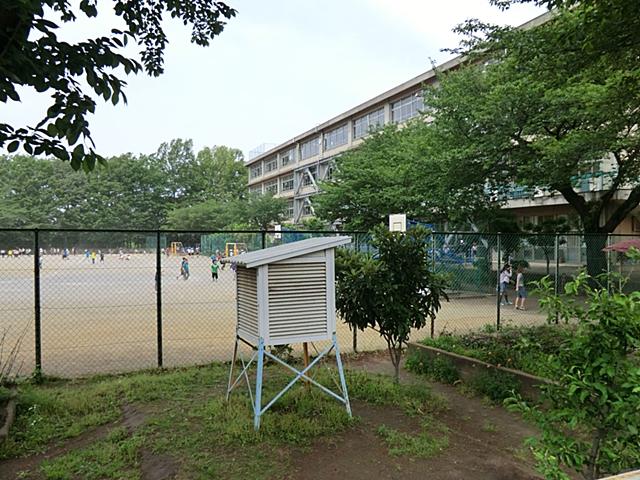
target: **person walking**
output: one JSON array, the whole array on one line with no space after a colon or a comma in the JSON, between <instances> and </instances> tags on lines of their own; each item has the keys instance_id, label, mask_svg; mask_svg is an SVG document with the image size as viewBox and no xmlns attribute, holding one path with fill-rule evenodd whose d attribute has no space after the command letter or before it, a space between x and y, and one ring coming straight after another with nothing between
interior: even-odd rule
<instances>
[{"instance_id":1,"label":"person walking","mask_svg":"<svg viewBox=\"0 0 640 480\"><path fill-rule=\"evenodd\" d=\"M180 274L175 278L179 278L181 275L185 281L188 279L190 274L189 269L189 263L187 258L183 257L181 262L180 269Z\"/></svg>"},{"instance_id":2,"label":"person walking","mask_svg":"<svg viewBox=\"0 0 640 480\"><path fill-rule=\"evenodd\" d=\"M218 273L219 265L217 261L213 261L211 264L211 269L212 281L216 282L218 279Z\"/></svg>"},{"instance_id":3,"label":"person walking","mask_svg":"<svg viewBox=\"0 0 640 480\"><path fill-rule=\"evenodd\" d=\"M524 266L520 265L517 270L516 281L516 288L517 296L515 302L515 309L525 311L525 302L527 297L527 293L525 285L524 276Z\"/></svg>"},{"instance_id":4,"label":"person walking","mask_svg":"<svg viewBox=\"0 0 640 480\"><path fill-rule=\"evenodd\" d=\"M105 256L103 251L101 249L99 252L100 263L104 263L104 258Z\"/></svg>"},{"instance_id":5,"label":"person walking","mask_svg":"<svg viewBox=\"0 0 640 480\"><path fill-rule=\"evenodd\" d=\"M509 305L513 304L508 300L508 293L507 289L509 284L511 280L512 272L511 265L508 263L506 263L500 272L499 281L500 303L502 305Z\"/></svg>"},{"instance_id":6,"label":"person walking","mask_svg":"<svg viewBox=\"0 0 640 480\"><path fill-rule=\"evenodd\" d=\"M96 261L96 253L95 251L91 251L90 257L93 265L95 265Z\"/></svg>"}]
</instances>

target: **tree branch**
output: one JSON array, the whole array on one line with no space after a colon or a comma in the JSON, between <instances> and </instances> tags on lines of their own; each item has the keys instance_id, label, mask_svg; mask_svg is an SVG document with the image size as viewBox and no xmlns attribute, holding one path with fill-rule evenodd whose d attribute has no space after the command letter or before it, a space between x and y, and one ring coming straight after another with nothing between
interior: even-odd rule
<instances>
[{"instance_id":1,"label":"tree branch","mask_svg":"<svg viewBox=\"0 0 640 480\"><path fill-rule=\"evenodd\" d=\"M640 204L640 184L632 190L627 198L614 212L604 225L603 231L610 233Z\"/></svg>"}]
</instances>

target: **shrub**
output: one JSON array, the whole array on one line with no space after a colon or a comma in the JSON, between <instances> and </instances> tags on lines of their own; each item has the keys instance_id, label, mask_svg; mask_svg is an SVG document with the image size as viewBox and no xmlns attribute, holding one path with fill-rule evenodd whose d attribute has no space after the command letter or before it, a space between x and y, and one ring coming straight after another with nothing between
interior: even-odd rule
<instances>
[{"instance_id":1,"label":"shrub","mask_svg":"<svg viewBox=\"0 0 640 480\"><path fill-rule=\"evenodd\" d=\"M544 279L538 284L541 302L551 322L558 318L578 324L575 330L565 341L562 349L547 358L559 373L556 384L543 387L541 403L531 405L517 397L506 401L512 410L520 411L537 424L542 433L540 438L533 438L530 442L540 470L547 478L568 479L564 469L568 467L580 473L588 480L594 479L608 473L614 474L635 467L640 456L640 366L637 359L640 346L640 292L623 294L623 282L612 281L609 275L591 277L583 272L565 286L566 295L556 295L550 280ZM587 302L575 301L576 297L585 295ZM640 258L640 254L633 252L635 259Z\"/></svg>"},{"instance_id":2,"label":"shrub","mask_svg":"<svg viewBox=\"0 0 640 480\"><path fill-rule=\"evenodd\" d=\"M492 368L481 372L474 376L469 385L478 393L497 403L501 403L507 398L513 397L520 387L520 382L512 375Z\"/></svg>"},{"instance_id":3,"label":"shrub","mask_svg":"<svg viewBox=\"0 0 640 480\"><path fill-rule=\"evenodd\" d=\"M434 380L444 383L452 384L460 379L458 370L451 360L441 356L437 356L429 359L424 359L420 356L416 354L409 357L406 363L406 368L412 372L425 375Z\"/></svg>"}]
</instances>

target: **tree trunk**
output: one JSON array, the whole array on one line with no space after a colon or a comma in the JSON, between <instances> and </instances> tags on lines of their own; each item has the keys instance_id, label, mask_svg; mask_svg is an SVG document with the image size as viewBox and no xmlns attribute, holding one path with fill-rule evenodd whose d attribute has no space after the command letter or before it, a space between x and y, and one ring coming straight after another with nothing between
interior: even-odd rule
<instances>
[{"instance_id":1,"label":"tree trunk","mask_svg":"<svg viewBox=\"0 0 640 480\"><path fill-rule=\"evenodd\" d=\"M585 233L585 240L587 260L587 273L593 277L606 272L607 270L607 254L603 250L607 243L607 239L608 235L605 233L595 233L593 234Z\"/></svg>"},{"instance_id":2,"label":"tree trunk","mask_svg":"<svg viewBox=\"0 0 640 480\"><path fill-rule=\"evenodd\" d=\"M351 328L353 328L352 345L353 351L354 353L358 353L357 346L357 329L355 326Z\"/></svg>"}]
</instances>

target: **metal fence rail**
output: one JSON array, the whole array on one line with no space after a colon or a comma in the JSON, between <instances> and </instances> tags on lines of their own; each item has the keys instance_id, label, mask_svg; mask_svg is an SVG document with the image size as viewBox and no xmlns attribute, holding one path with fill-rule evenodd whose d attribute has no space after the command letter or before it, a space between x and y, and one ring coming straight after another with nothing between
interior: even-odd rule
<instances>
[{"instance_id":1,"label":"metal fence rail","mask_svg":"<svg viewBox=\"0 0 640 480\"><path fill-rule=\"evenodd\" d=\"M211 256L235 254L316 236L335 235L334 231L292 232L242 230L230 231L23 229L0 229L0 334L4 333L4 352L22 338L18 360L24 374L34 371L38 374L72 377L90 374L122 372L156 367L190 365L229 359L233 345L236 312L235 275L229 266L221 266L214 277L211 267ZM444 304L433 325L412 334L413 339L450 332L463 332L490 325L496 328L506 325L535 325L547 321L538 308L535 295L529 295L525 311L516 311L510 303L514 298L513 283L508 287L506 298L499 294L499 273L505 263L526 265L524 276L527 283L549 274L559 290L581 268L589 264L631 275L630 289L640 285L640 279L621 257L600 252L602 247L629 237L617 236L587 236L575 234L527 235L433 232L427 245L434 270L448 275L450 301ZM356 340L347 326L340 322L337 333L345 351L382 349L387 346L375 331L358 332ZM369 234L364 232L339 232L353 237L351 248L372 253ZM181 275L180 266L183 257L188 259L189 275Z\"/></svg>"}]
</instances>

